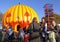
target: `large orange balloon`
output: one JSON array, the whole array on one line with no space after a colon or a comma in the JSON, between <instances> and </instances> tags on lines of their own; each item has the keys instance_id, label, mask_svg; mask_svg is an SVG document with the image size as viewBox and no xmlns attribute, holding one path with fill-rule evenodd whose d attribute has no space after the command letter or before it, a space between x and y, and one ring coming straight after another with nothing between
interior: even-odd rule
<instances>
[{"instance_id":1,"label":"large orange balloon","mask_svg":"<svg viewBox=\"0 0 60 42\"><path fill-rule=\"evenodd\" d=\"M26 27L27 26L31 23L33 18L36 17L38 21L39 23L39 21L38 17L36 13L33 9L28 6L23 5L19 4L14 6L13 6L8 9L5 13L2 20L2 26L3 26L7 25L7 29L9 24L10 25L11 25L15 32L16 30L17 32L17 27L18 23L21 27Z\"/></svg>"}]
</instances>

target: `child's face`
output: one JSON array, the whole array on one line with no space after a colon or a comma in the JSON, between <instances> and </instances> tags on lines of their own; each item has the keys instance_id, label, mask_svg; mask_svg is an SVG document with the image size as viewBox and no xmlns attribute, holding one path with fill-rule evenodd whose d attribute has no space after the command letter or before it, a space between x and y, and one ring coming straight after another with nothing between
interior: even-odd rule
<instances>
[{"instance_id":1,"label":"child's face","mask_svg":"<svg viewBox=\"0 0 60 42\"><path fill-rule=\"evenodd\" d=\"M21 27L19 30L23 30Z\"/></svg>"}]
</instances>

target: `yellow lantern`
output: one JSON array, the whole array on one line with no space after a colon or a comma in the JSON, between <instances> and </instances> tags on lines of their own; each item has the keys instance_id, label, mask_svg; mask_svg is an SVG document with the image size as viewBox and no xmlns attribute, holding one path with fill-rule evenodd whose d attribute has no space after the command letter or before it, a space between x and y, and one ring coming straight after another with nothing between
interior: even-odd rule
<instances>
[{"instance_id":1,"label":"yellow lantern","mask_svg":"<svg viewBox=\"0 0 60 42\"><path fill-rule=\"evenodd\" d=\"M15 32L16 31L17 33L17 25L19 25L23 28L27 26L31 23L33 18L36 17L38 21L39 23L39 21L38 17L36 13L33 9L28 6L23 5L20 4L13 6L8 9L5 13L2 20L2 26L3 26L7 25L7 29L9 24L10 25L11 25Z\"/></svg>"}]
</instances>

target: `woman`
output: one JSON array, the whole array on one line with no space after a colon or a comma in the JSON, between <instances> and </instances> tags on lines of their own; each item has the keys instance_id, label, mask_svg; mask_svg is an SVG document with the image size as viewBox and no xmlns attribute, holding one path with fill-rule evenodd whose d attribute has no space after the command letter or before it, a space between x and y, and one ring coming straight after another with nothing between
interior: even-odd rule
<instances>
[{"instance_id":1,"label":"woman","mask_svg":"<svg viewBox=\"0 0 60 42\"><path fill-rule=\"evenodd\" d=\"M58 42L58 34L59 36L58 31L59 30L57 26L56 21L53 20L52 22L52 26L53 25L56 36L56 42Z\"/></svg>"},{"instance_id":2,"label":"woman","mask_svg":"<svg viewBox=\"0 0 60 42\"><path fill-rule=\"evenodd\" d=\"M42 31L42 36L43 42L46 42L46 37L47 33L46 35L47 29L47 23L46 23L44 18L42 18L42 25L41 23Z\"/></svg>"}]
</instances>

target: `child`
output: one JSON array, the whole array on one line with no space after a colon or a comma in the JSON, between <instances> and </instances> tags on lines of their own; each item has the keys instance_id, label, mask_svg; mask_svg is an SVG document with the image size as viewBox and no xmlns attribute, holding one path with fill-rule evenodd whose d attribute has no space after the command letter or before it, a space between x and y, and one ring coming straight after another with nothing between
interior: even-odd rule
<instances>
[{"instance_id":1,"label":"child","mask_svg":"<svg viewBox=\"0 0 60 42\"><path fill-rule=\"evenodd\" d=\"M28 42L29 37L29 33L27 32L27 28L24 28L25 33L23 42Z\"/></svg>"},{"instance_id":2,"label":"child","mask_svg":"<svg viewBox=\"0 0 60 42\"><path fill-rule=\"evenodd\" d=\"M19 24L18 28L20 28L18 32L18 42L23 42L24 38L24 32L22 28L21 28Z\"/></svg>"},{"instance_id":3,"label":"child","mask_svg":"<svg viewBox=\"0 0 60 42\"><path fill-rule=\"evenodd\" d=\"M29 36L29 34L25 33L24 37L24 41L22 42L28 42Z\"/></svg>"}]
</instances>

